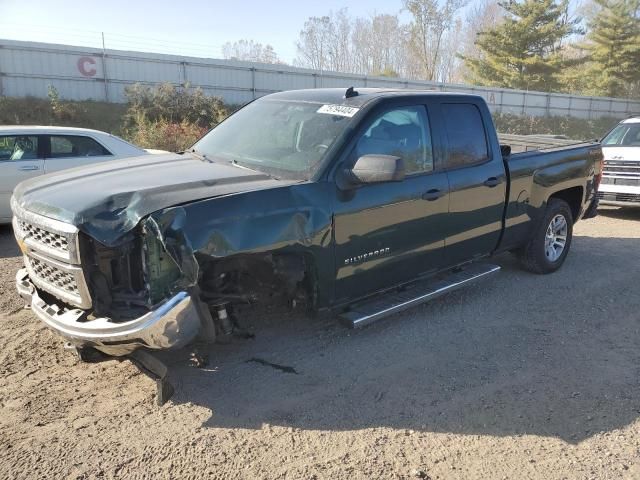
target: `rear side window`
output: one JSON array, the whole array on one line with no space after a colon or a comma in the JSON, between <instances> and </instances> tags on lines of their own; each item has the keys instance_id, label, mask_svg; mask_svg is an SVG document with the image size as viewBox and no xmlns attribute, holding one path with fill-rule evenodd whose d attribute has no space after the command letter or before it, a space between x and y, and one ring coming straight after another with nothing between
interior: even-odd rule
<instances>
[{"instance_id":1,"label":"rear side window","mask_svg":"<svg viewBox=\"0 0 640 480\"><path fill-rule=\"evenodd\" d=\"M15 135L11 136L0 136L0 161L10 161L31 160L38 159L39 137L26 135Z\"/></svg>"},{"instance_id":2,"label":"rear side window","mask_svg":"<svg viewBox=\"0 0 640 480\"><path fill-rule=\"evenodd\" d=\"M479 110L474 104L443 104L442 106L449 149L449 154L447 164L447 168L454 168L481 163L488 159L488 149L483 121Z\"/></svg>"},{"instance_id":3,"label":"rear side window","mask_svg":"<svg viewBox=\"0 0 640 480\"><path fill-rule=\"evenodd\" d=\"M111 155L112 154L92 138L83 136L50 136L50 153L49 158L84 157Z\"/></svg>"}]
</instances>

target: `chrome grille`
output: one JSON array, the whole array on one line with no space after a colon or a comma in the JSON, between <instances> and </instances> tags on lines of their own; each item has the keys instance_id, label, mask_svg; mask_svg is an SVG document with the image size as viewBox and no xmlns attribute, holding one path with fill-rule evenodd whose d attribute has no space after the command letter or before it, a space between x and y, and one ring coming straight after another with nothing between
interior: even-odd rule
<instances>
[{"instance_id":1,"label":"chrome grille","mask_svg":"<svg viewBox=\"0 0 640 480\"><path fill-rule=\"evenodd\" d=\"M640 194L620 193L598 192L597 196L601 200L605 201L623 202L640 203Z\"/></svg>"},{"instance_id":2,"label":"chrome grille","mask_svg":"<svg viewBox=\"0 0 640 480\"><path fill-rule=\"evenodd\" d=\"M18 220L19 228L25 238L30 238L35 242L46 247L67 252L69 251L69 240L67 236L52 232L26 222L22 220Z\"/></svg>"},{"instance_id":3,"label":"chrome grille","mask_svg":"<svg viewBox=\"0 0 640 480\"><path fill-rule=\"evenodd\" d=\"M73 274L64 271L54 266L47 264L42 261L35 258L27 257L27 261L30 265L30 269L33 273L34 277L36 277L41 281L51 285L57 289L61 289L71 294L80 296L77 284Z\"/></svg>"},{"instance_id":4,"label":"chrome grille","mask_svg":"<svg viewBox=\"0 0 640 480\"><path fill-rule=\"evenodd\" d=\"M83 272L81 267L67 264L45 257L34 251L30 251L24 255L24 262L30 278L34 285L68 303L83 308L91 308L91 301L85 281Z\"/></svg>"},{"instance_id":5,"label":"chrome grille","mask_svg":"<svg viewBox=\"0 0 640 480\"><path fill-rule=\"evenodd\" d=\"M15 235L19 241L31 250L38 251L49 257L75 264L80 264L78 241L78 230L75 226L28 212L20 209L15 205L11 205L14 212L13 226Z\"/></svg>"},{"instance_id":6,"label":"chrome grille","mask_svg":"<svg viewBox=\"0 0 640 480\"><path fill-rule=\"evenodd\" d=\"M603 177L607 178L626 179L640 179L640 161L605 160L603 170Z\"/></svg>"},{"instance_id":7,"label":"chrome grille","mask_svg":"<svg viewBox=\"0 0 640 480\"><path fill-rule=\"evenodd\" d=\"M24 253L24 262L30 278L35 286L53 295L67 303L82 308L91 308L92 302L80 262L79 245L79 231L75 226L26 211L12 201L14 233Z\"/></svg>"}]
</instances>

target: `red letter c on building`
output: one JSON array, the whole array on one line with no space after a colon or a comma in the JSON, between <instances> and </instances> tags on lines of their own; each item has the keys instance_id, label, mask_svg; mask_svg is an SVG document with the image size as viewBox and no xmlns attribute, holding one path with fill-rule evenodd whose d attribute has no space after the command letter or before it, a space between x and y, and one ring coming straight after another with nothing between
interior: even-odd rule
<instances>
[{"instance_id":1,"label":"red letter c on building","mask_svg":"<svg viewBox=\"0 0 640 480\"><path fill-rule=\"evenodd\" d=\"M96 62L94 58L85 56L78 58L77 65L78 69L81 74L86 77L91 77L95 75L97 71L95 67ZM92 65L92 67L87 65Z\"/></svg>"}]
</instances>

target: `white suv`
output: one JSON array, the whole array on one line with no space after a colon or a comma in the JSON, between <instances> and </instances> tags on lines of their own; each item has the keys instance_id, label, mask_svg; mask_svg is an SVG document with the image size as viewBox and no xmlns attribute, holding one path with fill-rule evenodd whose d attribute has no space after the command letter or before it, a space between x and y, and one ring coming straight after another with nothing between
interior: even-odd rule
<instances>
[{"instance_id":1,"label":"white suv","mask_svg":"<svg viewBox=\"0 0 640 480\"><path fill-rule=\"evenodd\" d=\"M608 205L640 207L640 115L621 121L602 141L602 149L604 157L604 164L603 175L598 194L601 204Z\"/></svg>"},{"instance_id":2,"label":"white suv","mask_svg":"<svg viewBox=\"0 0 640 480\"><path fill-rule=\"evenodd\" d=\"M160 151L145 150L107 133L95 130L78 128L30 126L0 126L0 224L11 223L10 199L14 188L18 183L26 179L52 172L121 158L138 156L150 153L160 153Z\"/></svg>"}]
</instances>

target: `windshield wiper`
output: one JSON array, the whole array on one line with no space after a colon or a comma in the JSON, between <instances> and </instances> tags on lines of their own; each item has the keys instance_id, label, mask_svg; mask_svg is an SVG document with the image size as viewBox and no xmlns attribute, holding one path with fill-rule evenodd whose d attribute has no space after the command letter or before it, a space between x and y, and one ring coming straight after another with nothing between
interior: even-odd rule
<instances>
[{"instance_id":1,"label":"windshield wiper","mask_svg":"<svg viewBox=\"0 0 640 480\"><path fill-rule=\"evenodd\" d=\"M235 159L230 159L229 162L232 165L242 169L251 171L264 174L276 180L279 180L280 178L270 173L247 166L246 165L239 162Z\"/></svg>"},{"instance_id":2,"label":"windshield wiper","mask_svg":"<svg viewBox=\"0 0 640 480\"><path fill-rule=\"evenodd\" d=\"M189 153L203 161L206 161L210 163L213 163L213 160L208 158L206 155L206 154L200 152L193 148L189 151Z\"/></svg>"}]
</instances>

